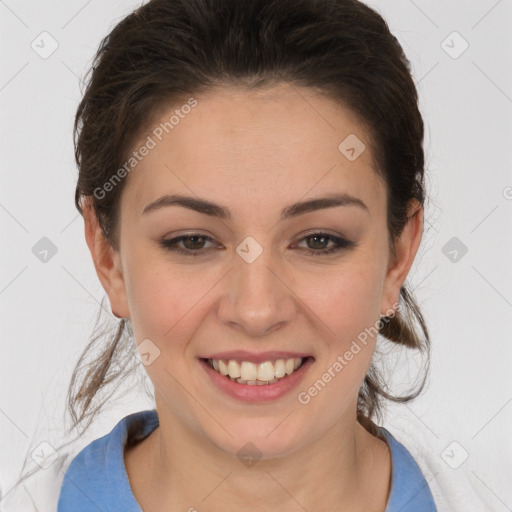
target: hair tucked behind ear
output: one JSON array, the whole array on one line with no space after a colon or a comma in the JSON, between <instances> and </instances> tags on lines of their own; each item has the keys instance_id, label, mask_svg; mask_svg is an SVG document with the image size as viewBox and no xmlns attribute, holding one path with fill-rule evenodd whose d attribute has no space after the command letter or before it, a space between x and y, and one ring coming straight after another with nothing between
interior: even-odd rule
<instances>
[{"instance_id":1,"label":"hair tucked behind ear","mask_svg":"<svg viewBox=\"0 0 512 512\"><path fill-rule=\"evenodd\" d=\"M76 114L74 130L75 156L79 171L75 200L78 211L82 214L82 199L91 201L104 235L114 248L118 248L119 202L124 180L106 192L104 186L124 164L137 139L165 106L182 103L186 99L214 87L234 84L251 90L284 82L312 89L348 107L366 127L377 170L387 185L387 221L391 248L407 222L408 207L413 199L424 205L424 182L423 121L418 108L418 98L409 64L398 41L390 32L387 24L376 11L356 0L150 0L118 23L101 43L87 78L87 85ZM133 345L127 322L121 320L116 331L104 342L99 335L87 346L74 371L68 397L68 405L75 427L87 420L87 427L109 398L98 400L99 391L122 380L130 370L125 364ZM400 294L401 306L397 314L382 326L380 335L394 343L428 355L430 342L424 319L411 293L403 286ZM426 367L421 385L406 396L396 397L387 392L377 368L372 365L359 392L358 420L369 429L375 429L371 418L379 416L382 399L404 402L415 397L422 390L427 374ZM98 341L103 345L100 354L95 356L93 347Z\"/></svg>"}]
</instances>

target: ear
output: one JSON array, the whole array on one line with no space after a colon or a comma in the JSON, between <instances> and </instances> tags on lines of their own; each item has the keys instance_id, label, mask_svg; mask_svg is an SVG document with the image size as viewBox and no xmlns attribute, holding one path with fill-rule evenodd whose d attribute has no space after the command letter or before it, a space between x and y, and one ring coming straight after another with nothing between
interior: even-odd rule
<instances>
[{"instance_id":1,"label":"ear","mask_svg":"<svg viewBox=\"0 0 512 512\"><path fill-rule=\"evenodd\" d=\"M408 210L408 220L400 236L395 242L395 255L391 255L384 284L381 305L381 314L389 316L392 309L396 312L400 294L400 289L404 282L412 265L422 238L423 228L423 209L420 203L415 199L411 201Z\"/></svg>"},{"instance_id":2,"label":"ear","mask_svg":"<svg viewBox=\"0 0 512 512\"><path fill-rule=\"evenodd\" d=\"M85 227L85 238L90 251L97 274L100 281L109 298L110 304L114 315L119 318L129 318L129 311L125 285L122 271L120 255L106 239L100 226L91 200L87 198L84 202L83 211L83 215Z\"/></svg>"}]
</instances>

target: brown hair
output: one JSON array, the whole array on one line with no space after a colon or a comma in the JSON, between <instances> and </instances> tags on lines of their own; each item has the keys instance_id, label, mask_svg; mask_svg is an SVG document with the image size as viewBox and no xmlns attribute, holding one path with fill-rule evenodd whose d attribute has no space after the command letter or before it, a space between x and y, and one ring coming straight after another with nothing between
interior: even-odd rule
<instances>
[{"instance_id":1,"label":"brown hair","mask_svg":"<svg viewBox=\"0 0 512 512\"><path fill-rule=\"evenodd\" d=\"M123 181L104 194L96 193L126 161L136 141L162 108L212 88L232 84L252 89L274 85L283 82L310 88L349 107L368 129L374 158L387 185L387 220L391 252L408 219L408 207L413 199L424 205L424 160L423 143L424 127L410 65L398 41L390 32L387 24L376 11L356 0L150 0L119 22L100 44L76 115L74 129L75 156L79 171L74 204L82 215L83 199L90 200L105 237L114 248L118 248L119 199L123 189ZM404 284L400 292L400 304L397 314L382 322L379 334L390 342L417 350L427 355L422 379L416 389L404 397L387 393L382 376L372 362L359 392L358 421L375 434L373 417L380 418L382 398L402 403L415 398L423 389L428 372L429 336L423 317L410 291ZM129 321L122 319L99 355L86 362L97 341L104 343L101 333L89 343L75 368L68 394L68 407L75 427L89 419L87 427L105 402L94 404L94 399L106 384L119 381L133 370L119 362L127 343L132 343Z\"/></svg>"}]
</instances>

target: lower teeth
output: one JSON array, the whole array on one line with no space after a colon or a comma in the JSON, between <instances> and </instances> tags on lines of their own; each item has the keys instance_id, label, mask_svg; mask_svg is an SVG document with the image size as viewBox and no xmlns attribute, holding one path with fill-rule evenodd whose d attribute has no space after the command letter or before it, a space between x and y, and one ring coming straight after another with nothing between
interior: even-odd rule
<instances>
[{"instance_id":1,"label":"lower teeth","mask_svg":"<svg viewBox=\"0 0 512 512\"><path fill-rule=\"evenodd\" d=\"M266 381L252 380L246 381L240 378L236 379L231 378L228 374L227 376L230 380L235 381L241 384L254 385L267 385L272 384L282 379L275 378L270 381Z\"/></svg>"}]
</instances>

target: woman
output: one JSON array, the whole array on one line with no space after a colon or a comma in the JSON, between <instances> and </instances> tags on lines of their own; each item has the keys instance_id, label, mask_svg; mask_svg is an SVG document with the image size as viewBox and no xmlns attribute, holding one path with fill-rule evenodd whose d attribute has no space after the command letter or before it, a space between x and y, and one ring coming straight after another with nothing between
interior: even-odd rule
<instances>
[{"instance_id":1,"label":"woman","mask_svg":"<svg viewBox=\"0 0 512 512\"><path fill-rule=\"evenodd\" d=\"M151 0L121 21L103 41L76 117L76 154L79 172L75 204L84 217L87 244L114 315L121 319L115 342L106 349L75 400L84 404L79 422L101 386L124 328L133 334L130 342L155 388L155 409L128 415L107 435L86 446L69 464L60 491L58 511L269 510L419 512L437 510L427 483L412 455L384 428L376 425L382 397L405 401L420 393L422 385L407 397L390 396L372 361L378 334L392 342L428 353L429 339L423 317L404 283L422 239L424 192L423 124L409 65L398 42L378 13L356 0Z\"/></svg>"}]
</instances>

